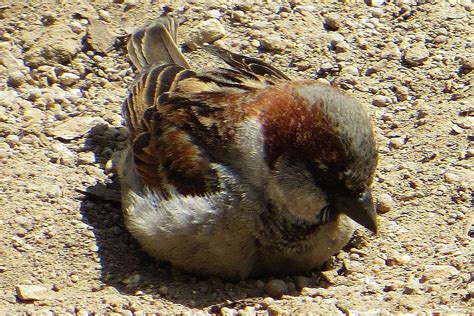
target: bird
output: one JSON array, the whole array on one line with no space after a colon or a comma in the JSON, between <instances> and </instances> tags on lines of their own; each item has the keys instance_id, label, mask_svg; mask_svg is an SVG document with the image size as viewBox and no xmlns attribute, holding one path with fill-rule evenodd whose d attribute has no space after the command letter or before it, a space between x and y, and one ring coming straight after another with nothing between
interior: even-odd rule
<instances>
[{"instance_id":1,"label":"bird","mask_svg":"<svg viewBox=\"0 0 474 316\"><path fill-rule=\"evenodd\" d=\"M371 121L365 109L353 98L334 86L307 79L292 80L280 70L256 58L237 54L215 45L202 46L207 53L220 59L225 66L208 69L192 69L177 44L178 19L170 16L161 16L130 35L127 45L128 56L137 71L136 78L129 87L122 110L128 133L128 141L118 163L122 206L126 228L148 254L188 273L239 280L256 277L301 274L320 267L349 242L359 224L377 235L377 220L371 189L377 162L377 153Z\"/></svg>"}]
</instances>

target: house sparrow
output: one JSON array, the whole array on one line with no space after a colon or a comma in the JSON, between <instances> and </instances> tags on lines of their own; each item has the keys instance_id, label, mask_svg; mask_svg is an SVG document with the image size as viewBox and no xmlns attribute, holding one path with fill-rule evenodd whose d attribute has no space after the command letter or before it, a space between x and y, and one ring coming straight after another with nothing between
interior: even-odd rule
<instances>
[{"instance_id":1,"label":"house sparrow","mask_svg":"<svg viewBox=\"0 0 474 316\"><path fill-rule=\"evenodd\" d=\"M377 156L371 123L363 108L353 99L334 87L309 80L292 81L279 70L257 59L236 54L212 45L204 49L220 58L232 68L193 71L176 45L177 20L163 16L152 24L132 34L128 44L129 57L139 72L124 103L123 112L129 131L129 146L124 151L118 168L121 182L123 211L127 228L149 254L189 272L241 279L251 276L292 274L300 273L319 266L340 250L351 238L356 222L376 233L377 227L370 187L376 166Z\"/></svg>"}]
</instances>

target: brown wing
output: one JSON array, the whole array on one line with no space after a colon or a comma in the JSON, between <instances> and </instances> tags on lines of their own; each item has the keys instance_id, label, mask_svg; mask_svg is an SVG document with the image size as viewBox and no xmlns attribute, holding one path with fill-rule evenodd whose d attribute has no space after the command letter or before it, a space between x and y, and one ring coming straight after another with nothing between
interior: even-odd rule
<instances>
[{"instance_id":1,"label":"brown wing","mask_svg":"<svg viewBox=\"0 0 474 316\"><path fill-rule=\"evenodd\" d=\"M176 18L166 17L160 17L151 24L133 33L129 39L127 47L129 58L137 69L141 70L151 65L170 64L175 64L185 68L190 68L185 58L177 46L177 32L178 22Z\"/></svg>"},{"instance_id":2,"label":"brown wing","mask_svg":"<svg viewBox=\"0 0 474 316\"><path fill-rule=\"evenodd\" d=\"M147 185L159 190L165 195L175 191L187 195L201 195L219 190L219 179L211 165L218 157L220 148L226 147L226 141L219 123L225 120L221 117L224 107L219 107L215 101L242 94L252 90L261 89L282 80L289 80L284 74L267 64L256 59L235 54L214 46L206 49L219 57L235 69L218 69L196 73L190 70L186 61L176 45L176 20L163 16L150 26L138 31L131 36L128 46L130 59L140 71L129 90L129 94L124 104L123 111L130 133L135 166L142 181Z\"/></svg>"},{"instance_id":3,"label":"brown wing","mask_svg":"<svg viewBox=\"0 0 474 316\"><path fill-rule=\"evenodd\" d=\"M229 65L235 68L240 72L246 75L251 76L257 75L258 76L263 76L271 80L277 81L282 80L291 80L286 75L279 70L268 64L260 60L255 58L237 54L231 52L223 48L213 45L205 46L205 50L216 56L220 58L224 61Z\"/></svg>"}]
</instances>

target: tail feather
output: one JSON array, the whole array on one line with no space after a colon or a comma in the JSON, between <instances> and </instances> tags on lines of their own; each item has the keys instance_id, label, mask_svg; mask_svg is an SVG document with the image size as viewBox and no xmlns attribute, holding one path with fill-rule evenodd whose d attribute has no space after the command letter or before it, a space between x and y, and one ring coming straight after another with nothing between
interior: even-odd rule
<instances>
[{"instance_id":1,"label":"tail feather","mask_svg":"<svg viewBox=\"0 0 474 316\"><path fill-rule=\"evenodd\" d=\"M174 64L187 68L191 68L177 45L177 32L178 22L176 18L166 17L160 17L150 25L133 33L128 43L127 47L129 58L137 69L141 70L151 65Z\"/></svg>"}]
</instances>

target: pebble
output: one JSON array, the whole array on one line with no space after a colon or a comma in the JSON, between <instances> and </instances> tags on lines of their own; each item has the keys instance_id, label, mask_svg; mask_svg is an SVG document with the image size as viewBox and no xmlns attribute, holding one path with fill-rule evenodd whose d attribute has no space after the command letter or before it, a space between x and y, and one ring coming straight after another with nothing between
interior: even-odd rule
<instances>
[{"instance_id":1,"label":"pebble","mask_svg":"<svg viewBox=\"0 0 474 316\"><path fill-rule=\"evenodd\" d=\"M406 142L406 138L404 137L395 137L390 140L390 142L389 146L394 148L397 149L401 148Z\"/></svg>"},{"instance_id":2,"label":"pebble","mask_svg":"<svg viewBox=\"0 0 474 316\"><path fill-rule=\"evenodd\" d=\"M45 117L45 115L41 109L31 107L24 110L24 118L28 120L28 121L37 122L42 121Z\"/></svg>"},{"instance_id":3,"label":"pebble","mask_svg":"<svg viewBox=\"0 0 474 316\"><path fill-rule=\"evenodd\" d=\"M401 58L402 54L399 48L395 43L391 42L389 42L384 48L381 53L381 55L383 58L388 60L393 59L397 60Z\"/></svg>"},{"instance_id":4,"label":"pebble","mask_svg":"<svg viewBox=\"0 0 474 316\"><path fill-rule=\"evenodd\" d=\"M80 78L81 77L77 75L72 73L64 73L58 78L60 82L60 83L66 86L69 86L77 82Z\"/></svg>"},{"instance_id":5,"label":"pebble","mask_svg":"<svg viewBox=\"0 0 474 316\"><path fill-rule=\"evenodd\" d=\"M275 279L268 282L267 282L265 287L266 291L271 297L278 298L285 294L289 294L289 289L287 284L283 281L278 279Z\"/></svg>"},{"instance_id":6,"label":"pebble","mask_svg":"<svg viewBox=\"0 0 474 316\"><path fill-rule=\"evenodd\" d=\"M70 278L73 283L77 283L79 280L79 276L75 274L72 274L70 277Z\"/></svg>"},{"instance_id":7,"label":"pebble","mask_svg":"<svg viewBox=\"0 0 474 316\"><path fill-rule=\"evenodd\" d=\"M306 287L310 286L312 282L311 278L310 278L303 276L296 276L295 279L295 283L298 290L301 290Z\"/></svg>"},{"instance_id":8,"label":"pebble","mask_svg":"<svg viewBox=\"0 0 474 316\"><path fill-rule=\"evenodd\" d=\"M114 44L116 39L116 35L111 32L109 24L103 21L95 19L92 19L88 27L87 32L87 41L96 52L106 53L113 49Z\"/></svg>"},{"instance_id":9,"label":"pebble","mask_svg":"<svg viewBox=\"0 0 474 316\"><path fill-rule=\"evenodd\" d=\"M19 136L11 134L5 138L5 142L12 148L16 146L19 142L20 141Z\"/></svg>"},{"instance_id":10,"label":"pebble","mask_svg":"<svg viewBox=\"0 0 474 316\"><path fill-rule=\"evenodd\" d=\"M344 53L350 51L350 45L346 42L348 41L343 40L341 41L336 41L334 44L334 46L336 53Z\"/></svg>"},{"instance_id":11,"label":"pebble","mask_svg":"<svg viewBox=\"0 0 474 316\"><path fill-rule=\"evenodd\" d=\"M280 37L276 35L272 35L264 38L260 40L260 47L265 50L272 51L281 51L285 49L286 45L286 44Z\"/></svg>"},{"instance_id":12,"label":"pebble","mask_svg":"<svg viewBox=\"0 0 474 316\"><path fill-rule=\"evenodd\" d=\"M410 280L409 280L405 286L404 289L403 293L406 294L410 295L415 294L419 292L420 285L418 281L414 279Z\"/></svg>"},{"instance_id":13,"label":"pebble","mask_svg":"<svg viewBox=\"0 0 474 316\"><path fill-rule=\"evenodd\" d=\"M412 46L405 52L405 56L404 57L406 62L412 66L420 66L422 65L428 60L430 53L423 43L419 42Z\"/></svg>"},{"instance_id":14,"label":"pebble","mask_svg":"<svg viewBox=\"0 0 474 316\"><path fill-rule=\"evenodd\" d=\"M35 67L50 64L65 64L71 60L82 48L82 39L69 28L67 28L62 25L52 25L45 29L45 32L38 39L35 43L29 50L25 52L25 62L28 66Z\"/></svg>"},{"instance_id":15,"label":"pebble","mask_svg":"<svg viewBox=\"0 0 474 316\"><path fill-rule=\"evenodd\" d=\"M76 21L72 21L69 26L72 31L77 34L79 34L85 31L85 28L80 22Z\"/></svg>"},{"instance_id":16,"label":"pebble","mask_svg":"<svg viewBox=\"0 0 474 316\"><path fill-rule=\"evenodd\" d=\"M94 152L89 151L87 152L80 152L78 155L77 165L90 165L95 163L96 158Z\"/></svg>"},{"instance_id":17,"label":"pebble","mask_svg":"<svg viewBox=\"0 0 474 316\"><path fill-rule=\"evenodd\" d=\"M340 15L335 13L329 13L329 14L325 16L325 23L330 30L337 30L341 27L341 23L342 19Z\"/></svg>"},{"instance_id":18,"label":"pebble","mask_svg":"<svg viewBox=\"0 0 474 316\"><path fill-rule=\"evenodd\" d=\"M395 203L391 196L387 193L383 193L379 195L377 201L377 209L379 213L383 214L388 212L394 209L395 205Z\"/></svg>"},{"instance_id":19,"label":"pebble","mask_svg":"<svg viewBox=\"0 0 474 316\"><path fill-rule=\"evenodd\" d=\"M474 68L474 57L472 56L468 57L465 57L461 58L461 66L466 69L469 70L473 70Z\"/></svg>"},{"instance_id":20,"label":"pebble","mask_svg":"<svg viewBox=\"0 0 474 316\"><path fill-rule=\"evenodd\" d=\"M391 104L391 100L389 97L381 95L376 95L373 99L372 104L378 107L385 107Z\"/></svg>"},{"instance_id":21,"label":"pebble","mask_svg":"<svg viewBox=\"0 0 474 316\"><path fill-rule=\"evenodd\" d=\"M467 285L467 289L468 293L472 299L473 297L474 299L474 282L471 282Z\"/></svg>"},{"instance_id":22,"label":"pebble","mask_svg":"<svg viewBox=\"0 0 474 316\"><path fill-rule=\"evenodd\" d=\"M356 273L361 273L365 271L365 267L361 262L350 260L344 259L343 261L345 269L350 273L353 273L358 272Z\"/></svg>"},{"instance_id":23,"label":"pebble","mask_svg":"<svg viewBox=\"0 0 474 316\"><path fill-rule=\"evenodd\" d=\"M446 172L444 175L444 178L446 182L452 184L459 183L460 179L460 177L456 174L450 172Z\"/></svg>"},{"instance_id":24,"label":"pebble","mask_svg":"<svg viewBox=\"0 0 474 316\"><path fill-rule=\"evenodd\" d=\"M370 6L374 7L378 7L383 5L387 2L384 0L367 0L366 3Z\"/></svg>"},{"instance_id":25,"label":"pebble","mask_svg":"<svg viewBox=\"0 0 474 316\"><path fill-rule=\"evenodd\" d=\"M16 292L19 299L25 301L35 301L47 299L49 290L46 287L38 285L19 285L17 286L16 287Z\"/></svg>"},{"instance_id":26,"label":"pebble","mask_svg":"<svg viewBox=\"0 0 474 316\"><path fill-rule=\"evenodd\" d=\"M427 265L424 267L424 271L422 275L422 282L426 282L429 281L433 283L440 283L444 282L448 279L459 274L459 270L454 267L450 265Z\"/></svg>"},{"instance_id":27,"label":"pebble","mask_svg":"<svg viewBox=\"0 0 474 316\"><path fill-rule=\"evenodd\" d=\"M209 19L200 23L195 27L190 35L190 40L186 44L190 50L194 50L205 43L211 43L219 39L223 38L226 34L224 27L218 19Z\"/></svg>"},{"instance_id":28,"label":"pebble","mask_svg":"<svg viewBox=\"0 0 474 316\"><path fill-rule=\"evenodd\" d=\"M131 274L131 275L124 279L122 282L124 284L128 287L135 287L139 284L142 279L142 275L140 274Z\"/></svg>"},{"instance_id":29,"label":"pebble","mask_svg":"<svg viewBox=\"0 0 474 316\"><path fill-rule=\"evenodd\" d=\"M13 87L18 87L25 83L26 79L26 76L20 71L11 71L13 72L9 73L8 79L8 83Z\"/></svg>"},{"instance_id":30,"label":"pebble","mask_svg":"<svg viewBox=\"0 0 474 316\"><path fill-rule=\"evenodd\" d=\"M237 310L226 307L222 307L220 310L221 315L228 316L233 316L238 314Z\"/></svg>"},{"instance_id":31,"label":"pebble","mask_svg":"<svg viewBox=\"0 0 474 316\"><path fill-rule=\"evenodd\" d=\"M78 138L84 136L88 132L95 126L101 124L106 124L104 120L98 117L85 116L81 116L69 119L52 128L51 132L52 136L65 140L70 140Z\"/></svg>"},{"instance_id":32,"label":"pebble","mask_svg":"<svg viewBox=\"0 0 474 316\"><path fill-rule=\"evenodd\" d=\"M169 290L168 287L164 286L160 286L158 289L158 293L163 296L165 296L169 294Z\"/></svg>"},{"instance_id":33,"label":"pebble","mask_svg":"<svg viewBox=\"0 0 474 316\"><path fill-rule=\"evenodd\" d=\"M405 101L409 99L409 90L407 87L403 86L396 86L395 89L395 94L397 98L398 101Z\"/></svg>"}]
</instances>

